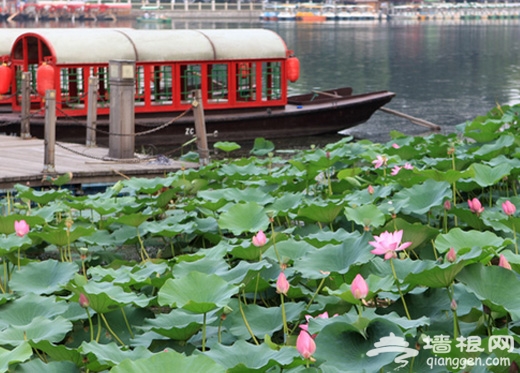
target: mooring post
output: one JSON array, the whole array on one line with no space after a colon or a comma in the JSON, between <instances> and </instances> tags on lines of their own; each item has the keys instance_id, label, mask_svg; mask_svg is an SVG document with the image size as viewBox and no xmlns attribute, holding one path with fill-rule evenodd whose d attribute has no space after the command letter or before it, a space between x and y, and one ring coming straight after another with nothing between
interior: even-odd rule
<instances>
[{"instance_id":1,"label":"mooring post","mask_svg":"<svg viewBox=\"0 0 520 373\"><path fill-rule=\"evenodd\" d=\"M199 154L199 161L200 165L205 165L209 164L209 153L206 130L204 112L202 101L202 97L201 90L195 90L195 99L192 103L194 113L195 129L197 140L197 147Z\"/></svg>"},{"instance_id":2,"label":"mooring post","mask_svg":"<svg viewBox=\"0 0 520 373\"><path fill-rule=\"evenodd\" d=\"M43 173L55 173L55 155L56 133L56 90L47 90L45 96L45 116L44 139L44 166Z\"/></svg>"},{"instance_id":3,"label":"mooring post","mask_svg":"<svg viewBox=\"0 0 520 373\"><path fill-rule=\"evenodd\" d=\"M97 100L98 96L97 93L98 79L96 76L90 76L88 84L88 94L87 101L88 99L87 118L86 147L96 147L96 137L97 115Z\"/></svg>"},{"instance_id":4,"label":"mooring post","mask_svg":"<svg viewBox=\"0 0 520 373\"><path fill-rule=\"evenodd\" d=\"M124 159L134 158L135 149L135 127L134 99L135 89L135 61L127 60L110 60L109 65L110 93L109 138L109 152L108 156L111 158Z\"/></svg>"},{"instance_id":5,"label":"mooring post","mask_svg":"<svg viewBox=\"0 0 520 373\"><path fill-rule=\"evenodd\" d=\"M30 128L30 113L31 99L30 94L31 90L30 88L31 76L31 72L23 72L21 76L21 122L20 137L23 139L31 139Z\"/></svg>"}]
</instances>

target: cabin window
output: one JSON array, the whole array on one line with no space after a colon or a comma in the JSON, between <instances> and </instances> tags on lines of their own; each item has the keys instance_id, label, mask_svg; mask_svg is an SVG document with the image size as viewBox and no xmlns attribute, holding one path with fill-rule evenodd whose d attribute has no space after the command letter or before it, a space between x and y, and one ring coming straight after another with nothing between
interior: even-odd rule
<instances>
[{"instance_id":1,"label":"cabin window","mask_svg":"<svg viewBox=\"0 0 520 373\"><path fill-rule=\"evenodd\" d=\"M145 84L148 82L145 78L145 70L144 66L136 66L135 86L135 90L134 103L137 105L142 105L145 101Z\"/></svg>"},{"instance_id":2,"label":"cabin window","mask_svg":"<svg viewBox=\"0 0 520 373\"><path fill-rule=\"evenodd\" d=\"M282 95L281 84L281 62L264 62L262 65L262 100L265 101L277 100L281 99Z\"/></svg>"},{"instance_id":3,"label":"cabin window","mask_svg":"<svg viewBox=\"0 0 520 373\"><path fill-rule=\"evenodd\" d=\"M83 76L83 68L62 68L60 70L61 80L60 78L61 86L61 94L62 106L72 108L80 104L83 104L86 92L85 91L84 81Z\"/></svg>"},{"instance_id":4,"label":"cabin window","mask_svg":"<svg viewBox=\"0 0 520 373\"><path fill-rule=\"evenodd\" d=\"M252 62L240 62L236 64L236 72L237 90L236 101L256 101L256 63Z\"/></svg>"},{"instance_id":5,"label":"cabin window","mask_svg":"<svg viewBox=\"0 0 520 373\"><path fill-rule=\"evenodd\" d=\"M172 103L172 65L161 65L159 66L152 66L150 72L150 84L152 103L154 105L163 105Z\"/></svg>"},{"instance_id":6,"label":"cabin window","mask_svg":"<svg viewBox=\"0 0 520 373\"><path fill-rule=\"evenodd\" d=\"M214 103L221 103L228 102L228 64L208 64L208 101Z\"/></svg>"},{"instance_id":7,"label":"cabin window","mask_svg":"<svg viewBox=\"0 0 520 373\"><path fill-rule=\"evenodd\" d=\"M97 76L98 80L98 90L97 95L98 105L102 107L109 106L109 96L108 67L90 67L90 76Z\"/></svg>"},{"instance_id":8,"label":"cabin window","mask_svg":"<svg viewBox=\"0 0 520 373\"><path fill-rule=\"evenodd\" d=\"M182 103L187 103L191 102L193 91L196 90L201 89L201 65L197 64L187 64L180 66L180 81L181 97Z\"/></svg>"}]
</instances>

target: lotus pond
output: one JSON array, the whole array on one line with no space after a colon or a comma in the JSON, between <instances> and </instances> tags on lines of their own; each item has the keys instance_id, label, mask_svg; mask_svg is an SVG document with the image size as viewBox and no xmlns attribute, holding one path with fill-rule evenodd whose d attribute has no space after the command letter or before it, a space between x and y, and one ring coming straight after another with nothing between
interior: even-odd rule
<instances>
[{"instance_id":1,"label":"lotus pond","mask_svg":"<svg viewBox=\"0 0 520 373\"><path fill-rule=\"evenodd\" d=\"M219 160L198 169L187 169L155 179L127 179L97 194L78 196L59 186L41 191L19 185L0 202L0 372L325 372L517 372L520 364L520 255L518 251L520 149L519 106L494 108L486 115L459 126L457 133L414 138L395 132L390 143L381 144L347 138L334 144L298 152L288 159L271 153L247 158Z\"/></svg>"}]
</instances>

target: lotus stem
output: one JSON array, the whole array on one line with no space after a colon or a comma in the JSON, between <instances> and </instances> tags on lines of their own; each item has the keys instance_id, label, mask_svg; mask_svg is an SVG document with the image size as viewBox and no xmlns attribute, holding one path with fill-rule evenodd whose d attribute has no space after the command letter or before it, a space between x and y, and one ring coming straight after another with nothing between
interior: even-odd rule
<instances>
[{"instance_id":1,"label":"lotus stem","mask_svg":"<svg viewBox=\"0 0 520 373\"><path fill-rule=\"evenodd\" d=\"M88 307L86 307L86 311L89 322L89 326L90 332L91 342L94 341L94 335L93 324L92 320Z\"/></svg>"},{"instance_id":2,"label":"lotus stem","mask_svg":"<svg viewBox=\"0 0 520 373\"><path fill-rule=\"evenodd\" d=\"M271 237L273 244L273 248L275 252L277 259L281 267L282 263L281 258L278 252L276 245L275 233L274 226L274 220L271 216L269 219L270 220L271 230Z\"/></svg>"},{"instance_id":3,"label":"lotus stem","mask_svg":"<svg viewBox=\"0 0 520 373\"><path fill-rule=\"evenodd\" d=\"M125 346L124 342L123 342L111 328L104 314L99 314L103 320L107 329L114 338L119 343L123 346Z\"/></svg>"},{"instance_id":4,"label":"lotus stem","mask_svg":"<svg viewBox=\"0 0 520 373\"><path fill-rule=\"evenodd\" d=\"M142 260L142 262L145 262L146 260L143 254L143 252L146 256L147 260L149 260L151 259L148 254L145 248L144 249L144 244L139 232L139 228L137 227L136 226L137 233L137 237L140 244L140 252Z\"/></svg>"},{"instance_id":5,"label":"lotus stem","mask_svg":"<svg viewBox=\"0 0 520 373\"><path fill-rule=\"evenodd\" d=\"M396 273L392 258L390 258L390 262L392 271L395 279L397 288L403 304L406 315L409 320L411 320L411 317L403 294L400 287L399 280Z\"/></svg>"},{"instance_id":6,"label":"lotus stem","mask_svg":"<svg viewBox=\"0 0 520 373\"><path fill-rule=\"evenodd\" d=\"M308 310L312 304L315 298L321 289L324 284L326 277L323 277L321 281L316 289L316 290L313 294L306 307L305 310Z\"/></svg>"},{"instance_id":7,"label":"lotus stem","mask_svg":"<svg viewBox=\"0 0 520 373\"><path fill-rule=\"evenodd\" d=\"M286 344L288 339L288 330L286 314L285 310L284 295L280 293L281 303L282 319L283 323L284 339L284 344Z\"/></svg>"},{"instance_id":8,"label":"lotus stem","mask_svg":"<svg viewBox=\"0 0 520 373\"><path fill-rule=\"evenodd\" d=\"M245 326L252 338L256 345L259 345L259 343L252 330L249 323L248 322L245 314L242 307L242 302L241 304L240 298L238 298L239 310L243 319Z\"/></svg>"},{"instance_id":9,"label":"lotus stem","mask_svg":"<svg viewBox=\"0 0 520 373\"><path fill-rule=\"evenodd\" d=\"M131 337L132 338L134 338L134 335L132 331L127 317L124 308L121 308L122 315L128 330Z\"/></svg>"},{"instance_id":10,"label":"lotus stem","mask_svg":"<svg viewBox=\"0 0 520 373\"><path fill-rule=\"evenodd\" d=\"M99 341L101 334L101 318L99 313L97 314L98 318L97 316L98 322L98 329L96 337L96 342L100 342Z\"/></svg>"},{"instance_id":11,"label":"lotus stem","mask_svg":"<svg viewBox=\"0 0 520 373\"><path fill-rule=\"evenodd\" d=\"M517 238L516 232L516 228L514 223L514 221L512 225L513 227L513 234L515 249L515 254L517 255L519 254Z\"/></svg>"},{"instance_id":12,"label":"lotus stem","mask_svg":"<svg viewBox=\"0 0 520 373\"><path fill-rule=\"evenodd\" d=\"M204 312L203 317L202 335L202 351L205 352L206 342L206 328L207 314L208 313Z\"/></svg>"}]
</instances>

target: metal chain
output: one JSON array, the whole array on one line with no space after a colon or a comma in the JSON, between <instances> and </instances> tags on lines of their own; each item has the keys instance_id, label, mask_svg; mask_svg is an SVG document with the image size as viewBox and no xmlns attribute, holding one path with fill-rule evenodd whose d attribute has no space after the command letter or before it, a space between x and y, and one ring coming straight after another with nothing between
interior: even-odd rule
<instances>
[{"instance_id":1,"label":"metal chain","mask_svg":"<svg viewBox=\"0 0 520 373\"><path fill-rule=\"evenodd\" d=\"M176 121L184 116L192 110L191 106L190 108L185 111L169 121L163 124L152 129L132 134L128 134L114 133L89 126L73 117L69 116L69 115L59 108L56 109L69 119L72 119L80 125L88 129L90 129L103 134L123 137L128 136L135 137L142 136L156 132L165 128L172 124Z\"/></svg>"},{"instance_id":2,"label":"metal chain","mask_svg":"<svg viewBox=\"0 0 520 373\"><path fill-rule=\"evenodd\" d=\"M64 145L58 142L55 142L56 145L61 148L77 155L92 159L103 161L105 162L110 161L116 161L116 159L108 159L104 157L99 157L91 155L75 150ZM119 163L140 163L145 161L149 161L157 158L159 156L149 156L144 158L124 159L125 160L117 159L118 164Z\"/></svg>"}]
</instances>

